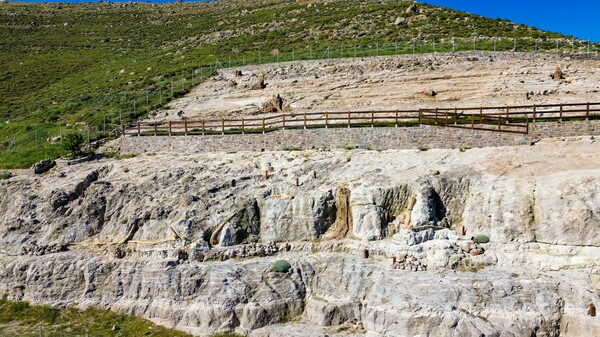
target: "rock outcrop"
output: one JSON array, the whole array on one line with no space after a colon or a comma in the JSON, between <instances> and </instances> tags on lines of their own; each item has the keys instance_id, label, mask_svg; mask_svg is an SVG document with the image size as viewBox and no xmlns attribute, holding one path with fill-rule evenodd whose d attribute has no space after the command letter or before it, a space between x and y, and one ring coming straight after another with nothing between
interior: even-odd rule
<instances>
[{"instance_id":1,"label":"rock outcrop","mask_svg":"<svg viewBox=\"0 0 600 337\"><path fill-rule=\"evenodd\" d=\"M145 156L124 160L104 160L60 168L45 176L17 176L0 182L0 296L59 306L95 306L140 315L159 323L201 336L224 331L235 331L253 336L305 336L323 334L339 326L372 336L434 335L439 336L580 336L600 334L600 321L588 314L589 303L600 303L600 220L595 211L600 203L600 168L596 159L600 151L589 139L501 149L405 151L299 152ZM283 273L270 272L273 260L287 260L293 268ZM469 241L480 233L490 237L489 244Z\"/></svg>"}]
</instances>

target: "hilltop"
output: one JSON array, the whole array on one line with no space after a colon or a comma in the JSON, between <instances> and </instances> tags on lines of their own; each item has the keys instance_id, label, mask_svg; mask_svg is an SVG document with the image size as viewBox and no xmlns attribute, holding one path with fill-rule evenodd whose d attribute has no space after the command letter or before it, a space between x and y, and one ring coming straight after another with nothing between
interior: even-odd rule
<instances>
[{"instance_id":1,"label":"hilltop","mask_svg":"<svg viewBox=\"0 0 600 337\"><path fill-rule=\"evenodd\" d=\"M339 51L343 46L350 52L354 46L375 48L376 43L381 45L381 53L394 53L383 48L385 43L409 43L413 38L418 40L416 51L429 51L431 43L437 38L439 49L444 42L447 50L450 37L470 39L474 34L481 39L495 37L512 39L499 43L498 48L513 48L512 38L540 39L547 49L555 48L553 39L566 37L504 20L490 19L453 10L405 1L357 2L338 1L221 1L209 3L155 4L134 3L74 4L7 3L0 6L0 67L4 68L0 83L0 119L15 121L73 122L80 121L99 124L103 115L109 115L111 123L119 123L118 108L127 112L125 118L135 119L146 110L145 90L152 90L151 109L159 105L156 88L165 87L165 101L190 89L191 69L207 68L218 59L227 65L229 61L251 63L277 61L272 51L277 50L281 58L291 58L291 52L309 54L313 50L313 57L342 56ZM177 84L172 96L168 88L171 82L181 82L182 76L188 81L183 87ZM466 39L455 47L461 49L472 48ZM533 44L519 40L522 49L533 49ZM132 105L135 96L139 102L135 114ZM408 46L403 46L401 52L413 52Z\"/></svg>"}]
</instances>

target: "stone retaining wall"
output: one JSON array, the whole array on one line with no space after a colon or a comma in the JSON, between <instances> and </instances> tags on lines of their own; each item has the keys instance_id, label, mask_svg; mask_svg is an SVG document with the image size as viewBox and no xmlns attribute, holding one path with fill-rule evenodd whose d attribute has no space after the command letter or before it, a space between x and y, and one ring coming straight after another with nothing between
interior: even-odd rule
<instances>
[{"instance_id":1,"label":"stone retaining wall","mask_svg":"<svg viewBox=\"0 0 600 337\"><path fill-rule=\"evenodd\" d=\"M485 147L517 145L528 144L532 141L544 138L595 135L600 129L600 121L570 121L566 122L554 122L530 123L530 131L528 136L517 134L501 133L486 131L439 127L426 125L419 127L336 128L297 130L280 130L264 134L188 136L130 136L122 138L121 153L165 152L172 152L189 154L203 152L270 151L293 149L330 149L354 147L377 150L394 149Z\"/></svg>"}]
</instances>

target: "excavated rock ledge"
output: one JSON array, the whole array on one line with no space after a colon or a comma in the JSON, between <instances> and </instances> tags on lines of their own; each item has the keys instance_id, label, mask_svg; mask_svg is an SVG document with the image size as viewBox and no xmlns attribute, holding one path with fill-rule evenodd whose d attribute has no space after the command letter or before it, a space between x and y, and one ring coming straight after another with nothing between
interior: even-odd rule
<instances>
[{"instance_id":1,"label":"excavated rock ledge","mask_svg":"<svg viewBox=\"0 0 600 337\"><path fill-rule=\"evenodd\" d=\"M55 169L45 176L16 176L0 182L0 296L57 306L96 306L143 316L155 322L203 336L231 330L251 336L347 336L585 336L600 335L600 321L586 313L590 303L600 304L600 219L595 211L599 207L600 146L590 137L546 140L531 146L460 150L328 151L183 155L148 155L119 161L108 159ZM273 261L286 259L293 268L283 273L271 271ZM470 239L479 234L489 235L490 243L476 244Z\"/></svg>"}]
</instances>

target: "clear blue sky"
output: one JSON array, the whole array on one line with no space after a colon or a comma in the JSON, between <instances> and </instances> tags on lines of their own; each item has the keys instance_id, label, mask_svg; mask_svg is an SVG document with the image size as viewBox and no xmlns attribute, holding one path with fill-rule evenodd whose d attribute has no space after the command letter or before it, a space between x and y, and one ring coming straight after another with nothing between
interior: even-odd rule
<instances>
[{"instance_id":1,"label":"clear blue sky","mask_svg":"<svg viewBox=\"0 0 600 337\"><path fill-rule=\"evenodd\" d=\"M594 42L600 42L600 0L418 0L421 2L455 9L487 17L508 19L514 22L533 26L540 29L574 36L583 40L589 39Z\"/></svg>"}]
</instances>

